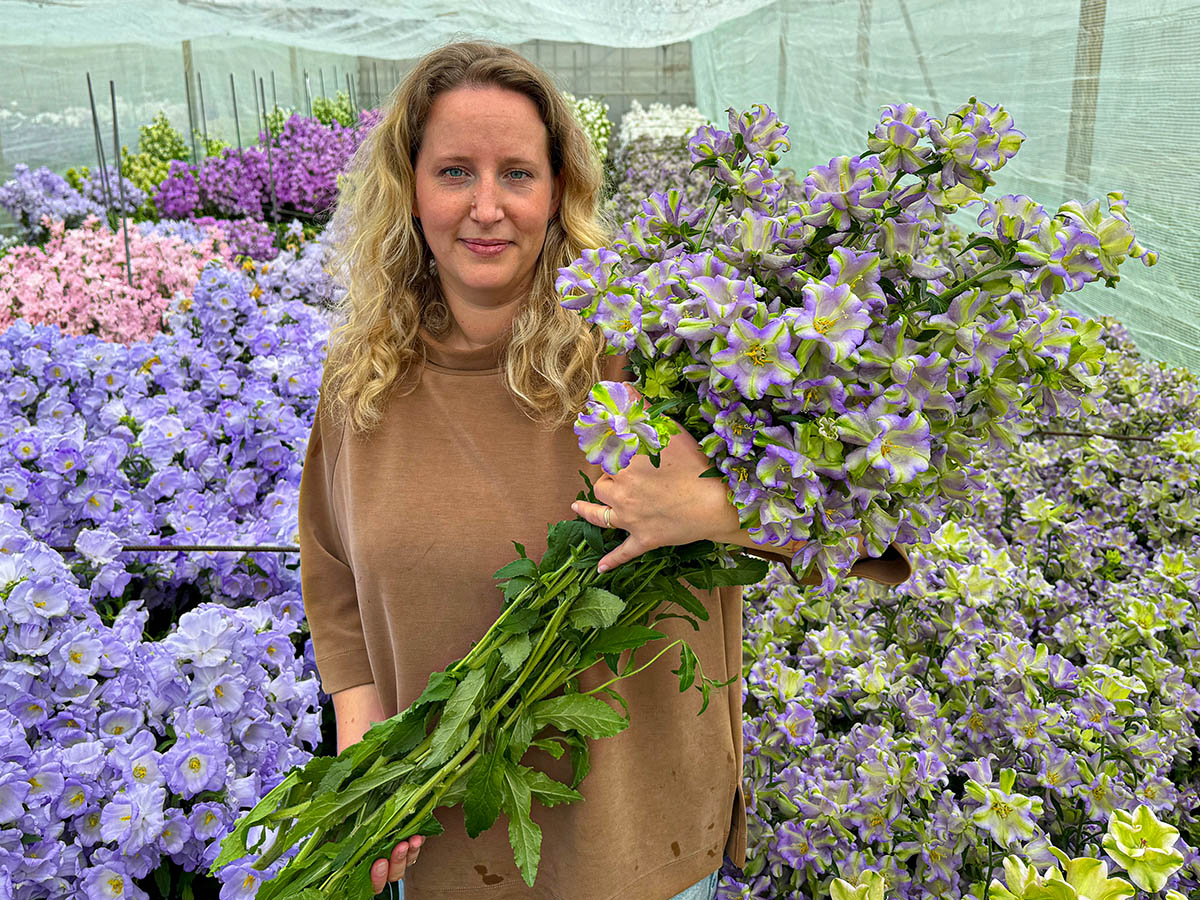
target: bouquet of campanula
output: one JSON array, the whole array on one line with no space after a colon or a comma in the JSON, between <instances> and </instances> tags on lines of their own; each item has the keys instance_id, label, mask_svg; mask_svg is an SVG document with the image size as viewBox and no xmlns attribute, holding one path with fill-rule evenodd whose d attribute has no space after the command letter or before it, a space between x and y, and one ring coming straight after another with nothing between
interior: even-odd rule
<instances>
[{"instance_id":1,"label":"bouquet of campanula","mask_svg":"<svg viewBox=\"0 0 1200 900\"><path fill-rule=\"evenodd\" d=\"M926 541L932 525L980 487L972 452L1013 447L1037 412L1071 415L1090 408L1103 353L1098 324L1063 312L1055 300L1098 279L1113 287L1127 257L1156 262L1135 238L1121 193L1109 193L1106 210L1097 202L1066 202L1053 213L1026 195L985 196L996 171L1015 155L1024 139L1005 109L972 99L940 120L909 103L885 107L862 155L838 157L809 171L799 187L785 187L771 171L787 141L787 127L765 106L729 115L729 131L702 126L688 143L694 167L712 173L709 208L688 206L674 189L650 195L609 248L588 250L557 279L563 305L601 328L613 352L627 352L640 399L619 382L598 384L575 426L587 458L613 474L642 451L654 460L679 426L695 436L714 464L707 474L725 478L742 521L756 543L777 546L803 540L792 565L818 574L827 592L854 561L854 533L862 534L869 555L880 556L891 542ZM965 236L947 217L964 207L978 210L979 231Z\"/></svg>"}]
</instances>

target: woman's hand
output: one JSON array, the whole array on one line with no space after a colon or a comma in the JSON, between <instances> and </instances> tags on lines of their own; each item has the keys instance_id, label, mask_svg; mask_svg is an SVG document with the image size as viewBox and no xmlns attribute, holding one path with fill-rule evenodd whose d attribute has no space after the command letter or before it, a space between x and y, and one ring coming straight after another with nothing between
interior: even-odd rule
<instances>
[{"instance_id":1,"label":"woman's hand","mask_svg":"<svg viewBox=\"0 0 1200 900\"><path fill-rule=\"evenodd\" d=\"M703 540L740 544L747 535L741 531L738 514L728 498L728 488L724 478L700 478L710 465L709 459L692 436L682 429L671 437L660 458L660 466L656 469L645 455L639 454L615 476L603 475L594 483L595 494L600 503L576 501L571 508L584 519L601 527L608 525L629 532L629 538L599 561L598 570L603 571L614 568L660 546L677 545ZM605 509L610 507L609 522L605 521Z\"/></svg>"},{"instance_id":2,"label":"woman's hand","mask_svg":"<svg viewBox=\"0 0 1200 900\"><path fill-rule=\"evenodd\" d=\"M397 844L394 849L389 859L379 859L373 863L371 871L371 883L376 895L382 891L386 882L402 879L408 866L413 865L417 859L424 840L424 836L416 835Z\"/></svg>"}]
</instances>

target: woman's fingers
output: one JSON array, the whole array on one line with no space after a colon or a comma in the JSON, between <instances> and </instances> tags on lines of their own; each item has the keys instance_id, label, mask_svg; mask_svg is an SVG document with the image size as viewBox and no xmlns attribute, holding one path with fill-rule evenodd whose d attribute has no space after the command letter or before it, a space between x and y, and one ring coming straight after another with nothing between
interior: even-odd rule
<instances>
[{"instance_id":1,"label":"woman's fingers","mask_svg":"<svg viewBox=\"0 0 1200 900\"><path fill-rule=\"evenodd\" d=\"M397 844L389 858L376 860L371 868L371 880L373 889L377 894L382 891L386 882L399 880L403 878L408 866L413 865L416 861L424 838L418 835Z\"/></svg>"}]
</instances>

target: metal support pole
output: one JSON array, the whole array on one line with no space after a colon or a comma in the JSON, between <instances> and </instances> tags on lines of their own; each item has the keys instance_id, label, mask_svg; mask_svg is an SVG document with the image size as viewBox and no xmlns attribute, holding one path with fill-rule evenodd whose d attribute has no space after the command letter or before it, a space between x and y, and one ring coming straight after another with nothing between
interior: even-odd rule
<instances>
[{"instance_id":1,"label":"metal support pole","mask_svg":"<svg viewBox=\"0 0 1200 900\"><path fill-rule=\"evenodd\" d=\"M377 62L372 61L373 78L374 86L374 101L373 106L377 108L380 104L380 87Z\"/></svg>"},{"instance_id":2,"label":"metal support pole","mask_svg":"<svg viewBox=\"0 0 1200 900\"><path fill-rule=\"evenodd\" d=\"M240 119L238 111L234 76L232 72L229 75L231 95L231 99L235 124L235 130L237 142L240 151L242 148L242 140L240 130Z\"/></svg>"},{"instance_id":3,"label":"metal support pole","mask_svg":"<svg viewBox=\"0 0 1200 900\"><path fill-rule=\"evenodd\" d=\"M206 158L209 153L209 139L207 129L207 121L201 75L197 71L196 78L201 112L201 116Z\"/></svg>"},{"instance_id":4,"label":"metal support pole","mask_svg":"<svg viewBox=\"0 0 1200 900\"><path fill-rule=\"evenodd\" d=\"M256 143L259 139L258 135L262 133L265 120L265 114L260 105L258 88L257 90L258 80L256 70L252 69L252 79L251 84L255 105L256 127Z\"/></svg>"},{"instance_id":5,"label":"metal support pole","mask_svg":"<svg viewBox=\"0 0 1200 900\"><path fill-rule=\"evenodd\" d=\"M304 89L307 112L308 117L312 117L311 89L309 73L305 69L304 76Z\"/></svg>"},{"instance_id":6,"label":"metal support pole","mask_svg":"<svg viewBox=\"0 0 1200 900\"><path fill-rule=\"evenodd\" d=\"M273 161L271 147L271 136L269 130L266 136L266 142L268 169L272 216L275 221L278 221L278 209L273 171ZM265 107L265 89L263 81L260 78L258 88L263 106Z\"/></svg>"},{"instance_id":7,"label":"metal support pole","mask_svg":"<svg viewBox=\"0 0 1200 900\"><path fill-rule=\"evenodd\" d=\"M276 81L274 70L272 68L271 73L272 97L273 108L278 108L278 103Z\"/></svg>"},{"instance_id":8,"label":"metal support pole","mask_svg":"<svg viewBox=\"0 0 1200 900\"><path fill-rule=\"evenodd\" d=\"M131 258L128 230L125 209L126 200L123 183L118 167L117 179L120 202L120 215L124 240L124 245L126 260L126 269L127 283L132 287ZM120 156L120 147L115 90L115 83L110 79L110 92L112 108L113 122L114 157L119 160Z\"/></svg>"},{"instance_id":9,"label":"metal support pole","mask_svg":"<svg viewBox=\"0 0 1200 900\"><path fill-rule=\"evenodd\" d=\"M323 66L319 70L319 75L321 91L321 97L327 97L325 81L324 77Z\"/></svg>"},{"instance_id":10,"label":"metal support pole","mask_svg":"<svg viewBox=\"0 0 1200 900\"><path fill-rule=\"evenodd\" d=\"M100 128L91 79L89 71L86 76L89 100L93 123L94 138L98 157L99 173L102 188L105 198L106 210L111 212L113 208L112 194L107 171Z\"/></svg>"},{"instance_id":11,"label":"metal support pole","mask_svg":"<svg viewBox=\"0 0 1200 900\"><path fill-rule=\"evenodd\" d=\"M199 159L195 137L195 120L194 101L192 92L193 60L190 40L184 40L182 45L185 87L185 96L187 105L189 125L189 135L192 146L192 163L198 163Z\"/></svg>"}]
</instances>

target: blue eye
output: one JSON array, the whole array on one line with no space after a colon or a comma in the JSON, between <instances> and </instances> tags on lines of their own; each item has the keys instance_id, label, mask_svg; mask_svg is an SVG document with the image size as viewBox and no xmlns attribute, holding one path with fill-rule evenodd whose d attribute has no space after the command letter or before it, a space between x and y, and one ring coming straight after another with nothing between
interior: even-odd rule
<instances>
[{"instance_id":1,"label":"blue eye","mask_svg":"<svg viewBox=\"0 0 1200 900\"><path fill-rule=\"evenodd\" d=\"M465 175L465 171L462 167L456 166L451 166L442 170L442 174L451 177L461 177Z\"/></svg>"},{"instance_id":2,"label":"blue eye","mask_svg":"<svg viewBox=\"0 0 1200 900\"><path fill-rule=\"evenodd\" d=\"M509 175L517 180L527 180L532 177L531 173L523 170L515 170Z\"/></svg>"}]
</instances>

